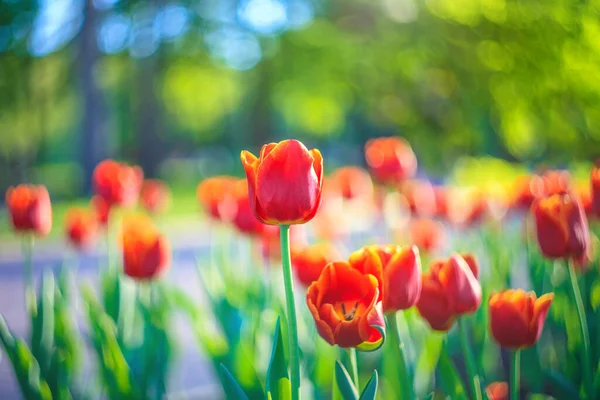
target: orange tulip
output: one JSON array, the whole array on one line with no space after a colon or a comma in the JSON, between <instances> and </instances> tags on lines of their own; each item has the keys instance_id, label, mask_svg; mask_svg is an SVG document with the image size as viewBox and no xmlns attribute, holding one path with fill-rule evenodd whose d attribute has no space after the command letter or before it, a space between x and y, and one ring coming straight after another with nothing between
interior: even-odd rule
<instances>
[{"instance_id":1,"label":"orange tulip","mask_svg":"<svg viewBox=\"0 0 600 400\"><path fill-rule=\"evenodd\" d=\"M415 175L417 168L417 159L409 143L404 139L397 137L382 137L367 141L365 148L365 154L367 163L375 179L381 183L386 184L396 184Z\"/></svg>"},{"instance_id":2,"label":"orange tulip","mask_svg":"<svg viewBox=\"0 0 600 400\"><path fill-rule=\"evenodd\" d=\"M547 197L551 196L555 194L563 194L569 192L571 187L571 176L569 172L564 170L550 170L545 172L542 176L544 187L544 195Z\"/></svg>"},{"instance_id":3,"label":"orange tulip","mask_svg":"<svg viewBox=\"0 0 600 400\"><path fill-rule=\"evenodd\" d=\"M532 207L532 211L536 225L538 243L543 254L549 258L570 258L582 261L586 261L589 248L589 232L587 219L580 204L575 197L570 194L556 194L550 197L537 200Z\"/></svg>"},{"instance_id":4,"label":"orange tulip","mask_svg":"<svg viewBox=\"0 0 600 400\"><path fill-rule=\"evenodd\" d=\"M121 239L122 245L124 273L131 278L138 280L150 280L160 277L169 267L171 260L171 249L169 241L162 235L158 231L149 218L142 215L134 215L125 219L123 223L123 229Z\"/></svg>"},{"instance_id":5,"label":"orange tulip","mask_svg":"<svg viewBox=\"0 0 600 400\"><path fill-rule=\"evenodd\" d=\"M434 261L430 266L430 270L423 274L421 295L417 307L422 317L428 321L433 330L446 331L450 329L456 318L462 315L472 313L478 308L481 302L481 286L477 279L479 272L475 258L469 255L462 256L454 253L447 261Z\"/></svg>"},{"instance_id":6,"label":"orange tulip","mask_svg":"<svg viewBox=\"0 0 600 400\"><path fill-rule=\"evenodd\" d=\"M328 242L322 242L317 244L305 247L292 253L291 260L297 278L304 286L308 287L313 282L317 280L325 266L332 262L341 260L342 256L335 246Z\"/></svg>"},{"instance_id":7,"label":"orange tulip","mask_svg":"<svg viewBox=\"0 0 600 400\"><path fill-rule=\"evenodd\" d=\"M104 160L97 165L93 173L93 183L95 193L106 201L110 207L117 205L122 206L130 206L136 203L138 199L139 193L143 180L143 171L138 166L132 166L112 160Z\"/></svg>"},{"instance_id":8,"label":"orange tulip","mask_svg":"<svg viewBox=\"0 0 600 400\"><path fill-rule=\"evenodd\" d=\"M67 237L73 246L78 249L83 249L92 245L96 239L98 224L97 218L94 212L90 210L82 208L72 208L68 210L65 219L65 225Z\"/></svg>"},{"instance_id":9,"label":"orange tulip","mask_svg":"<svg viewBox=\"0 0 600 400\"><path fill-rule=\"evenodd\" d=\"M418 248L414 246L403 247L395 245L380 246L372 245L358 250L352 253L349 258L350 265L364 274L371 274L379 280L379 296L383 303L383 309L386 313L410 308L417 303L421 292L421 263Z\"/></svg>"},{"instance_id":10,"label":"orange tulip","mask_svg":"<svg viewBox=\"0 0 600 400\"><path fill-rule=\"evenodd\" d=\"M500 346L513 349L519 349L532 346L537 342L541 334L547 314L555 294L549 293L537 298L534 292L526 292L520 289L514 290L510 289L498 293L492 294L489 299L489 307L490 329L493 337Z\"/></svg>"},{"instance_id":11,"label":"orange tulip","mask_svg":"<svg viewBox=\"0 0 600 400\"><path fill-rule=\"evenodd\" d=\"M415 220L412 222L409 229L411 242L419 248L429 252L433 251L439 248L443 245L445 235L444 232L444 228L442 224L433 220L424 218Z\"/></svg>"},{"instance_id":12,"label":"orange tulip","mask_svg":"<svg viewBox=\"0 0 600 400\"><path fill-rule=\"evenodd\" d=\"M434 194L436 206L436 210L437 214L441 217L447 217L447 188L443 186L434 186Z\"/></svg>"},{"instance_id":13,"label":"orange tulip","mask_svg":"<svg viewBox=\"0 0 600 400\"><path fill-rule=\"evenodd\" d=\"M409 181L403 184L401 189L407 202L412 214L417 215L434 216L437 210L436 198L434 189L430 182L422 180L412 180L414 181Z\"/></svg>"},{"instance_id":14,"label":"orange tulip","mask_svg":"<svg viewBox=\"0 0 600 400\"><path fill-rule=\"evenodd\" d=\"M374 191L373 185L371 177L367 171L358 167L349 166L347 167L342 167L337 169L331 174L330 179L332 189L346 199L353 199L357 198L372 199Z\"/></svg>"},{"instance_id":15,"label":"orange tulip","mask_svg":"<svg viewBox=\"0 0 600 400\"><path fill-rule=\"evenodd\" d=\"M486 386L486 393L489 400L509 400L509 385L505 382L493 382Z\"/></svg>"},{"instance_id":16,"label":"orange tulip","mask_svg":"<svg viewBox=\"0 0 600 400\"><path fill-rule=\"evenodd\" d=\"M512 189L512 196L511 207L518 209L529 209L534 200L543 196L544 192L544 182L542 178L536 175L528 176L524 175L517 178L513 184Z\"/></svg>"},{"instance_id":17,"label":"orange tulip","mask_svg":"<svg viewBox=\"0 0 600 400\"><path fill-rule=\"evenodd\" d=\"M169 205L171 193L168 185L162 181L154 179L148 179L143 182L140 194L140 203L150 214L157 214L163 212Z\"/></svg>"},{"instance_id":18,"label":"orange tulip","mask_svg":"<svg viewBox=\"0 0 600 400\"><path fill-rule=\"evenodd\" d=\"M16 187L10 187L6 193L6 202L14 230L18 232L31 233L41 236L45 236L50 232L52 225L52 209L49 194L45 186L39 185L19 185Z\"/></svg>"},{"instance_id":19,"label":"orange tulip","mask_svg":"<svg viewBox=\"0 0 600 400\"><path fill-rule=\"evenodd\" d=\"M591 207L592 213L596 218L600 218L600 167L594 167L591 171L591 175L590 179L591 183Z\"/></svg>"},{"instance_id":20,"label":"orange tulip","mask_svg":"<svg viewBox=\"0 0 600 400\"><path fill-rule=\"evenodd\" d=\"M96 195L91 198L90 205L95 213L98 224L102 226L106 227L108 223L111 209L110 205L101 197Z\"/></svg>"},{"instance_id":21,"label":"orange tulip","mask_svg":"<svg viewBox=\"0 0 600 400\"><path fill-rule=\"evenodd\" d=\"M264 145L261 150L259 158L245 150L241 152L241 160L247 176L250 205L256 217L265 224L278 225L303 224L311 220L316 213L320 205L323 183L323 159L318 149L308 150L301 142L292 139Z\"/></svg>"},{"instance_id":22,"label":"orange tulip","mask_svg":"<svg viewBox=\"0 0 600 400\"><path fill-rule=\"evenodd\" d=\"M240 179L235 184L232 193L232 200L236 211L232 222L240 232L250 235L260 235L264 230L269 229L270 226L262 223L255 217L250 205L247 183L245 179ZM278 233L278 229L274 227L274 233Z\"/></svg>"},{"instance_id":23,"label":"orange tulip","mask_svg":"<svg viewBox=\"0 0 600 400\"><path fill-rule=\"evenodd\" d=\"M232 219L235 212L235 204L229 201L238 179L230 176L215 176L204 180L197 186L197 198L206 213L215 219L228 221Z\"/></svg>"},{"instance_id":24,"label":"orange tulip","mask_svg":"<svg viewBox=\"0 0 600 400\"><path fill-rule=\"evenodd\" d=\"M318 333L331 345L337 345L343 348L355 347L360 350L367 351L372 351L380 348L384 341L385 325L381 302L379 300L378 280L375 276L368 274L363 274L348 263L343 261L329 263L323 270L317 281L313 282L308 289L306 297L308 307L315 321Z\"/></svg>"}]
</instances>

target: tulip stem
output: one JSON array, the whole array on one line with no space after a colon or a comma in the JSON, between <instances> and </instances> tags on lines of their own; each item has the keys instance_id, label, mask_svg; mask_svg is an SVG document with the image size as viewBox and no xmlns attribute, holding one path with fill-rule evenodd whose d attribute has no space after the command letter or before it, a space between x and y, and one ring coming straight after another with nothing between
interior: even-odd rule
<instances>
[{"instance_id":1,"label":"tulip stem","mask_svg":"<svg viewBox=\"0 0 600 400\"><path fill-rule=\"evenodd\" d=\"M280 239L282 263L287 312L288 332L292 394L292 400L299 400L300 396L300 367L297 322L293 286L289 241L289 225L280 225Z\"/></svg>"},{"instance_id":2,"label":"tulip stem","mask_svg":"<svg viewBox=\"0 0 600 400\"><path fill-rule=\"evenodd\" d=\"M594 399L593 380L591 372L590 355L590 342L589 333L585 311L580 289L578 283L574 263L572 261L568 262L568 266L573 293L575 299L580 328L583 341L582 355L584 384L585 391L589 399Z\"/></svg>"},{"instance_id":3,"label":"tulip stem","mask_svg":"<svg viewBox=\"0 0 600 400\"><path fill-rule=\"evenodd\" d=\"M358 369L356 349L353 347L347 349L347 355L350 368L350 370L353 382L358 392L359 394L360 392L359 378Z\"/></svg>"},{"instance_id":4,"label":"tulip stem","mask_svg":"<svg viewBox=\"0 0 600 400\"><path fill-rule=\"evenodd\" d=\"M468 331L465 325L465 318L458 318L458 325L461 345L467 368L467 371L469 375L469 380L471 384L471 394L474 399L481 400L482 398L480 379L478 374L474 357L469 342Z\"/></svg>"},{"instance_id":5,"label":"tulip stem","mask_svg":"<svg viewBox=\"0 0 600 400\"><path fill-rule=\"evenodd\" d=\"M25 295L25 302L26 308L30 315L33 316L37 313L36 296L33 281L33 259L34 239L33 235L29 234L23 238L22 245L22 251L24 259L24 267L23 274L24 272Z\"/></svg>"},{"instance_id":6,"label":"tulip stem","mask_svg":"<svg viewBox=\"0 0 600 400\"><path fill-rule=\"evenodd\" d=\"M519 400L520 375L520 354L522 350L518 349L511 352L511 369L510 392L510 400Z\"/></svg>"},{"instance_id":7,"label":"tulip stem","mask_svg":"<svg viewBox=\"0 0 600 400\"><path fill-rule=\"evenodd\" d=\"M411 382L404 352L404 345L402 342L398 327L397 312L388 313L388 324L391 330L390 339L390 343L396 354L398 365L399 382L401 387L401 399L406 400L412 400L414 397L412 391L413 386Z\"/></svg>"}]
</instances>

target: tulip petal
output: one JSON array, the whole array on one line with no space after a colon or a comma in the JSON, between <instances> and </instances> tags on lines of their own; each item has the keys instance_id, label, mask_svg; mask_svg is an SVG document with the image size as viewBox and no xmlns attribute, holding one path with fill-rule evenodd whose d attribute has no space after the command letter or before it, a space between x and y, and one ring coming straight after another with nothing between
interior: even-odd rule
<instances>
[{"instance_id":1,"label":"tulip petal","mask_svg":"<svg viewBox=\"0 0 600 400\"><path fill-rule=\"evenodd\" d=\"M502 292L491 296L489 301L490 319L490 329L494 338L501 346L509 348L516 348L527 347L534 343L530 339L530 330L529 321L525 319L523 313L516 308L514 302L504 296Z\"/></svg>"},{"instance_id":2,"label":"tulip petal","mask_svg":"<svg viewBox=\"0 0 600 400\"><path fill-rule=\"evenodd\" d=\"M355 347L362 351L368 352L377 350L383 346L386 336L386 330L382 302L379 302L372 307L370 312L367 315L367 323L371 330L368 340L367 340Z\"/></svg>"},{"instance_id":3,"label":"tulip petal","mask_svg":"<svg viewBox=\"0 0 600 400\"><path fill-rule=\"evenodd\" d=\"M414 245L399 250L386 265L384 273L384 308L386 312L408 309L417 303L421 293L422 281L421 265L418 248Z\"/></svg>"},{"instance_id":4,"label":"tulip petal","mask_svg":"<svg viewBox=\"0 0 600 400\"><path fill-rule=\"evenodd\" d=\"M248 185L248 197L252 211L257 219L263 223L275 225L275 221L270 221L257 199L256 194L256 185L257 181L256 177L259 160L250 152L243 150L240 156L246 174ZM263 146L263 151L264 149L266 146Z\"/></svg>"},{"instance_id":5,"label":"tulip petal","mask_svg":"<svg viewBox=\"0 0 600 400\"><path fill-rule=\"evenodd\" d=\"M531 337L534 343L538 340L541 334L545 321L547 315L552 302L554 297L554 293L549 293L541 296L535 301L533 314L530 327Z\"/></svg>"}]
</instances>

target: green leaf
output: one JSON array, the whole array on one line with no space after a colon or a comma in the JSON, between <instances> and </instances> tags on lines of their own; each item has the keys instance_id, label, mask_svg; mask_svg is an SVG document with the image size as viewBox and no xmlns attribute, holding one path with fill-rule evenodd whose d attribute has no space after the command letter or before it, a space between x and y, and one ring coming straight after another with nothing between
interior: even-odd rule
<instances>
[{"instance_id":1,"label":"green leaf","mask_svg":"<svg viewBox=\"0 0 600 400\"><path fill-rule=\"evenodd\" d=\"M442 345L438 366L441 376L442 386L446 394L450 396L453 400L468 399L467 394L459 374L454 363L448 353L445 345Z\"/></svg>"},{"instance_id":2,"label":"green leaf","mask_svg":"<svg viewBox=\"0 0 600 400\"><path fill-rule=\"evenodd\" d=\"M436 393L432 392L430 393L423 398L423 400L433 400L435 395L435 394Z\"/></svg>"},{"instance_id":3,"label":"green leaf","mask_svg":"<svg viewBox=\"0 0 600 400\"><path fill-rule=\"evenodd\" d=\"M590 299L591 305L595 313L597 311L600 306L600 279L599 279L594 282L590 291Z\"/></svg>"},{"instance_id":4,"label":"green leaf","mask_svg":"<svg viewBox=\"0 0 600 400\"><path fill-rule=\"evenodd\" d=\"M359 399L360 400L375 400L377 394L378 382L378 375L377 370L374 370L371 377L367 383Z\"/></svg>"},{"instance_id":5,"label":"green leaf","mask_svg":"<svg viewBox=\"0 0 600 400\"><path fill-rule=\"evenodd\" d=\"M43 277L38 298L37 312L32 318L31 345L31 352L38 362L44 376L49 369L52 356L54 340L54 310L55 288L54 280L53 276L50 272L46 272Z\"/></svg>"},{"instance_id":6,"label":"green leaf","mask_svg":"<svg viewBox=\"0 0 600 400\"><path fill-rule=\"evenodd\" d=\"M340 392L344 400L358 400L358 390L354 385L350 376L348 372L341 362L342 361L337 360L335 366L335 377L337 384L338 389Z\"/></svg>"},{"instance_id":7,"label":"green leaf","mask_svg":"<svg viewBox=\"0 0 600 400\"><path fill-rule=\"evenodd\" d=\"M571 399L579 398L579 393L578 388L574 386L572 382L558 371L549 370L544 373L551 387L555 390L557 394L560 394L560 398Z\"/></svg>"},{"instance_id":8,"label":"green leaf","mask_svg":"<svg viewBox=\"0 0 600 400\"><path fill-rule=\"evenodd\" d=\"M223 388L225 392L227 400L248 400L248 398L242 389L237 381L223 364L220 364L219 374L221 378Z\"/></svg>"},{"instance_id":9,"label":"green leaf","mask_svg":"<svg viewBox=\"0 0 600 400\"><path fill-rule=\"evenodd\" d=\"M286 400L291 398L291 383L288 372L288 367L285 359L283 343L280 325L280 320L278 317L276 324L273 340L273 346L269 366L267 372L266 380L267 394L268 398L279 400Z\"/></svg>"}]
</instances>

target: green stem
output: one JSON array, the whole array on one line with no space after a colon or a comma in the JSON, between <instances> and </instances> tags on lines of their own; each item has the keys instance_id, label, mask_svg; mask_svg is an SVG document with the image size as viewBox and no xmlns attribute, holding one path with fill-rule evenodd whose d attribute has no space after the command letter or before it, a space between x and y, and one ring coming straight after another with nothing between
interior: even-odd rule
<instances>
[{"instance_id":1,"label":"green stem","mask_svg":"<svg viewBox=\"0 0 600 400\"><path fill-rule=\"evenodd\" d=\"M393 348L396 352L396 356L398 360L398 370L399 380L401 387L401 399L406 400L411 400L414 398L413 393L413 385L412 385L404 352L404 345L402 342L398 327L397 312L388 313L388 324L391 332L389 339Z\"/></svg>"},{"instance_id":2,"label":"green stem","mask_svg":"<svg viewBox=\"0 0 600 400\"><path fill-rule=\"evenodd\" d=\"M25 300L26 308L30 315L33 316L37 313L36 296L33 281L33 257L34 239L33 235L28 234L23 238L22 245L22 252L24 260L24 271L23 269L25 288Z\"/></svg>"},{"instance_id":3,"label":"green stem","mask_svg":"<svg viewBox=\"0 0 600 400\"><path fill-rule=\"evenodd\" d=\"M356 349L353 347L347 349L347 355L351 374L353 382L359 394L360 392L359 378L358 369Z\"/></svg>"},{"instance_id":4,"label":"green stem","mask_svg":"<svg viewBox=\"0 0 600 400\"><path fill-rule=\"evenodd\" d=\"M582 353L581 357L583 365L584 388L588 399L594 399L593 382L591 365L590 360L590 342L589 333L585 311L580 289L578 284L576 271L573 263L571 260L568 264L570 279L576 304L576 306L583 343Z\"/></svg>"},{"instance_id":5,"label":"green stem","mask_svg":"<svg viewBox=\"0 0 600 400\"><path fill-rule=\"evenodd\" d=\"M511 395L510 396L510 400L519 400L520 375L520 354L521 350L518 349L511 352L511 370L510 391Z\"/></svg>"},{"instance_id":6,"label":"green stem","mask_svg":"<svg viewBox=\"0 0 600 400\"><path fill-rule=\"evenodd\" d=\"M465 325L465 318L461 316L458 320L460 339L463 355L465 358L469 380L471 384L471 395L477 400L481 400L482 398L480 378L479 378L473 353L469 343L468 332Z\"/></svg>"},{"instance_id":7,"label":"green stem","mask_svg":"<svg viewBox=\"0 0 600 400\"><path fill-rule=\"evenodd\" d=\"M292 391L292 400L300 400L300 371L299 348L298 340L297 321L294 297L289 241L289 225L280 225L280 240L285 293L286 301L288 329L288 335L290 358L291 381Z\"/></svg>"}]
</instances>

